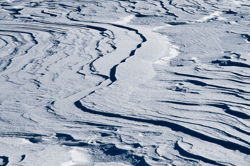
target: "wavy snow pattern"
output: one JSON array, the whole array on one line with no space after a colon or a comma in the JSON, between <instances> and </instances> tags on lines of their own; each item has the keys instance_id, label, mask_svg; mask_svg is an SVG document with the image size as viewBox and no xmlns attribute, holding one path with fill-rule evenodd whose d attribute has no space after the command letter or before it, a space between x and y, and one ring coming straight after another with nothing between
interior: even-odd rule
<instances>
[{"instance_id":1,"label":"wavy snow pattern","mask_svg":"<svg viewBox=\"0 0 250 166\"><path fill-rule=\"evenodd\" d=\"M194 0L134 0L56 1L10 1L0 0L0 122L1 126L0 139L0 165L58 165L62 166L77 165L182 165L249 165L250 161L250 111L249 50L249 2L245 0L238 1Z\"/></svg>"}]
</instances>

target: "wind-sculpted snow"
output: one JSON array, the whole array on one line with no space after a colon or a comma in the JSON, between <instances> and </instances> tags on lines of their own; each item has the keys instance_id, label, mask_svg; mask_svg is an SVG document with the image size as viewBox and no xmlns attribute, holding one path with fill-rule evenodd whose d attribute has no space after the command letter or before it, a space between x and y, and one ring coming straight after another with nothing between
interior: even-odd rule
<instances>
[{"instance_id":1,"label":"wind-sculpted snow","mask_svg":"<svg viewBox=\"0 0 250 166\"><path fill-rule=\"evenodd\" d=\"M42 165L68 166L79 165L177 165L233 165L245 166L250 164L250 66L250 3L246 0L237 1L233 0L224 1L210 0L128 0L62 1L54 0L30 1L0 0L0 165L6 166L15 165Z\"/></svg>"}]
</instances>

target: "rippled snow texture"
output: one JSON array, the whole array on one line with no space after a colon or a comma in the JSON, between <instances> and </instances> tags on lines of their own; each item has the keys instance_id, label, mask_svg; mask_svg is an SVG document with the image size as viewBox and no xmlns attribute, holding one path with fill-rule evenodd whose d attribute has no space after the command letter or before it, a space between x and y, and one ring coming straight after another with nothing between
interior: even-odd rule
<instances>
[{"instance_id":1,"label":"rippled snow texture","mask_svg":"<svg viewBox=\"0 0 250 166\"><path fill-rule=\"evenodd\" d=\"M250 165L250 33L250 2L246 0L97 0L93 1L77 0L36 0L32 1L22 0L0 0L0 165L44 166L105 165L113 166L134 165L142 166L151 165L234 165L245 166Z\"/></svg>"}]
</instances>

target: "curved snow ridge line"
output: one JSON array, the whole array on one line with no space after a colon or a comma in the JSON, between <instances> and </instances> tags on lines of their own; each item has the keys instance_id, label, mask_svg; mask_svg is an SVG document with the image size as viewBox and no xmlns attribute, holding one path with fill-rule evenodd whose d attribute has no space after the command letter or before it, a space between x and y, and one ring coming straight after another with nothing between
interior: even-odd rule
<instances>
[{"instance_id":1,"label":"curved snow ridge line","mask_svg":"<svg viewBox=\"0 0 250 166\"><path fill-rule=\"evenodd\" d=\"M237 80L231 79L225 79L225 80L237 83L241 84L245 84L249 85L250 83L250 82L245 82Z\"/></svg>"},{"instance_id":2,"label":"curved snow ridge line","mask_svg":"<svg viewBox=\"0 0 250 166\"><path fill-rule=\"evenodd\" d=\"M73 104L75 104L75 106L85 112L102 116L113 118L118 118L122 119L127 120L138 122L151 124L160 126L167 127L174 131L179 131L183 133L202 140L216 144L223 147L227 149L234 150L238 150L243 153L249 155L250 153L250 149L244 146L240 145L236 143L231 142L214 138L208 136L198 132L185 127L178 124L166 121L158 120L143 119L135 117L120 115L122 114L116 114L105 112L96 111L88 108L82 105L81 101L77 101Z\"/></svg>"},{"instance_id":3,"label":"curved snow ridge line","mask_svg":"<svg viewBox=\"0 0 250 166\"><path fill-rule=\"evenodd\" d=\"M115 24L111 23L91 22L90 24L105 24L110 25L116 27L134 32L138 35L139 35L142 40L142 42L137 45L136 48L136 49L132 50L128 56L124 59L120 61L120 63L115 65L110 69L110 73L109 78L111 82L109 85L110 85L116 81L117 79L115 75L116 73L116 69L119 64L123 63L130 57L134 55L137 49L139 49L142 45L142 43L146 42L147 40L145 36L141 33L137 29L122 25ZM111 31L111 33L113 33L112 31L100 26L96 26L85 24L75 24L57 23L53 23L41 21L37 21L37 22L46 24L50 24L63 26L76 27L83 27L99 31L104 37L105 31ZM94 67L93 64L95 61L102 57L102 55L92 61L92 63L90 63L91 71L93 68L93 71L97 72ZM80 22L82 21L70 18L68 18L72 21ZM105 78L105 81L108 77L108 76L101 74L101 76ZM98 75L97 73L96 75Z\"/></svg>"},{"instance_id":4,"label":"curved snow ridge line","mask_svg":"<svg viewBox=\"0 0 250 166\"><path fill-rule=\"evenodd\" d=\"M147 0L141 3L146 3L142 5L152 5L158 8L152 10L148 13L143 10L145 12L143 13L142 13L139 11L143 9L140 8L140 5L136 6L137 3L139 3L135 1L123 0L131 4L127 5L125 5L123 6L120 1L119 3L119 7L123 9L124 9L125 12L129 14L134 14L134 16L139 18L142 17L162 17L162 15L171 16L178 18L174 13L170 13L169 11L164 5L162 1L156 1L150 2ZM119 23L122 22L127 21L125 20L121 21L119 21ZM159 3L159 5L157 4L155 3ZM163 11L161 10L162 8L163 10ZM154 11L153 13L151 12ZM129 9L130 8L132 9Z\"/></svg>"},{"instance_id":5,"label":"curved snow ridge line","mask_svg":"<svg viewBox=\"0 0 250 166\"><path fill-rule=\"evenodd\" d=\"M19 34L20 33L24 33L29 34L32 38L34 43L37 44L39 43L35 40L35 38L32 33L21 31L7 30L0 30L0 32L5 32L18 33ZM21 44L24 44L22 42L18 41L18 40L15 36L6 34L0 34L2 36L8 36L12 38L13 42L17 42ZM5 39L6 46L8 43ZM2 37L1 39L3 40Z\"/></svg>"},{"instance_id":6,"label":"curved snow ridge line","mask_svg":"<svg viewBox=\"0 0 250 166\"><path fill-rule=\"evenodd\" d=\"M7 33L5 34L0 34L0 36L6 36L11 38L14 44L14 47L12 47L13 51L7 55L2 57L1 60L0 65L2 66L0 69L0 71L5 71L12 63L14 57L15 59L15 55L19 54L20 57L20 55L22 56L28 53L28 52L33 46L38 44L38 43L33 34L29 32L13 30L0 30L0 32ZM13 35L9 35L8 33L20 34L24 34L28 35L31 39L31 43L32 41L33 45L30 44L24 48L22 47L25 45L29 43L30 42L25 39L22 35L21 38L22 41L18 40L18 38ZM5 40L4 40L6 44L5 46L7 46L10 44ZM19 44L16 44L17 43ZM20 52L22 53L19 53Z\"/></svg>"},{"instance_id":7,"label":"curved snow ridge line","mask_svg":"<svg viewBox=\"0 0 250 166\"><path fill-rule=\"evenodd\" d=\"M136 29L129 27L121 25L113 24L107 24L109 25L123 29L128 30L134 32L135 32L136 35L139 35L142 41L136 47L136 49L132 50L128 56L120 61L118 64L116 64L110 69L109 76L102 74L100 74L98 73L102 71L97 71L94 65L94 62L101 58L105 58L106 57L102 54L101 54L91 62L89 64L89 68L92 73L93 74L101 77L104 78L104 81L101 82L97 85L96 90L95 90L91 92L87 95L83 97L82 98L82 99L92 94L97 90L103 87L99 87L102 83L109 79L112 82L107 85L108 86L112 85L117 79L116 76L116 68L122 63L126 62L127 59L135 55L136 50L140 48L141 48L142 44L147 41L146 37L142 34ZM101 33L104 37L105 35L105 31L109 31L114 35L112 31L112 30L105 29L107 30L103 31L101 31ZM113 44L112 48L114 48L114 52L116 50L116 46L114 45ZM110 37L110 36L108 37L114 40L116 38L114 37ZM101 50L95 49L99 52L101 52ZM89 28L89 26L85 26L88 28ZM98 48L98 45L97 46Z\"/></svg>"},{"instance_id":8,"label":"curved snow ridge line","mask_svg":"<svg viewBox=\"0 0 250 166\"><path fill-rule=\"evenodd\" d=\"M214 89L219 91L220 93L233 96L237 98L242 99L248 101L250 100L243 96L244 95L250 96L249 95L250 92L245 91L240 89L232 88L231 88L220 86L209 84L204 83L204 82L193 80L186 80L186 82L188 82L194 85L199 86L206 87L210 89Z\"/></svg>"},{"instance_id":9,"label":"curved snow ridge line","mask_svg":"<svg viewBox=\"0 0 250 166\"><path fill-rule=\"evenodd\" d=\"M243 139L244 138L242 137L246 135L238 136L237 134L244 134L249 135L249 132L243 130L238 127L233 126L229 124L220 122L215 122L221 124L222 129L218 127L213 127L213 125L208 126L206 125L202 125L202 123L196 123L180 120L174 120L174 121L188 124L198 126L200 126L204 128L211 129L217 132L218 133L220 133L228 138L231 138L237 140L246 144L246 145L250 145L250 142L247 141L247 138ZM162 102L174 104L178 104L188 106L201 106L201 104L189 103L178 102L172 101L160 101L158 102ZM233 132L235 133L231 134L222 127L229 127L234 130L239 132L240 133ZM209 106L210 106L210 104L203 104ZM218 114L213 112L210 114ZM219 114L221 115L228 116L224 114L223 114ZM213 121L209 121L213 123L214 123ZM212 107L214 105L212 104L211 104ZM225 111L227 114L226 110ZM231 118L230 115L229 117Z\"/></svg>"},{"instance_id":10,"label":"curved snow ridge line","mask_svg":"<svg viewBox=\"0 0 250 166\"><path fill-rule=\"evenodd\" d=\"M220 66L228 66L239 67L250 68L250 65L245 63L232 61L230 60L226 60L222 59L224 60L218 60L218 59L211 62L214 64L218 64Z\"/></svg>"},{"instance_id":11,"label":"curved snow ridge line","mask_svg":"<svg viewBox=\"0 0 250 166\"><path fill-rule=\"evenodd\" d=\"M146 37L138 31L138 30L127 26L115 24L109 24L112 25L116 27L131 31L135 32L138 36L139 35L142 40L142 42L137 45L137 48L131 51L128 57L127 57L121 61L119 62L121 63L117 64L111 68L110 73L110 77L111 83L109 85L113 84L117 79L115 75L116 73L116 69L119 65L120 64L126 62L126 60L132 56L134 56L137 49L139 49L142 45L143 43L147 41ZM127 19L126 21L128 21ZM122 21L121 23L123 23Z\"/></svg>"},{"instance_id":12,"label":"curved snow ridge line","mask_svg":"<svg viewBox=\"0 0 250 166\"><path fill-rule=\"evenodd\" d=\"M0 47L0 49L1 49L8 45L8 42L1 37L0 36L0 40L5 43L5 44Z\"/></svg>"},{"instance_id":13,"label":"curved snow ridge line","mask_svg":"<svg viewBox=\"0 0 250 166\"><path fill-rule=\"evenodd\" d=\"M114 33L106 28L99 26L90 25L86 24L74 24L64 23L56 22L54 23L43 21L34 20L34 22L38 22L43 24L54 25L61 27L61 26L74 27L81 28L85 28L94 30L99 31L102 36L107 37L111 39L114 39L114 37L110 36L104 32L109 31L112 33ZM96 61L100 58L103 57L103 54L100 54L100 55L89 63L88 62L89 68L89 70L92 72L97 72L93 64ZM96 73L97 74L92 73L92 74L97 75L104 78L106 80L110 77L105 75L104 75ZM95 49L99 52L101 52L102 51L98 49L98 42ZM86 74L78 71L77 73L82 75L85 76L86 76ZM72 21L80 22L80 20L72 20L71 18L67 18L70 19ZM114 45L110 46L114 49L116 49L116 47ZM103 82L99 83L100 84Z\"/></svg>"},{"instance_id":14,"label":"curved snow ridge line","mask_svg":"<svg viewBox=\"0 0 250 166\"><path fill-rule=\"evenodd\" d=\"M97 90L99 89L98 87L105 81L108 79L112 82L107 85L108 86L109 86L113 84L113 83L117 81L116 74L116 70L119 65L126 62L127 59L135 55L137 49L138 49L141 48L142 44L146 42L147 40L145 36L141 33L137 29L122 25L113 24L108 24L112 26L127 30L134 32L138 35L139 35L142 40L142 42L137 45L136 48L136 49L132 50L128 56L120 61L119 63L113 66L110 70L110 72L109 76L101 74L97 71L96 70L93 64L96 61L100 58L102 57L104 58L106 57L100 56L93 60L90 64L90 69L92 72L98 72L94 75L96 75L100 76L104 78L104 81L100 82L97 86L96 90L93 91L87 95L81 98L82 99L92 94ZM111 29L110 31L112 32ZM104 33L103 31L102 33Z\"/></svg>"},{"instance_id":15,"label":"curved snow ridge line","mask_svg":"<svg viewBox=\"0 0 250 166\"><path fill-rule=\"evenodd\" d=\"M219 103L217 104L209 104L207 105L223 109L225 112L226 113L231 114L229 115L235 116L242 119L250 119L250 115L249 115L245 113L233 110L229 107L231 106L224 103Z\"/></svg>"},{"instance_id":16,"label":"curved snow ridge line","mask_svg":"<svg viewBox=\"0 0 250 166\"><path fill-rule=\"evenodd\" d=\"M235 77L242 79L240 80L245 80L245 79L249 80L250 76L248 75L244 75L243 73L239 73L232 71L218 70L211 70L203 68L196 67L196 70L203 70L207 72L214 72L225 73L229 74L228 73Z\"/></svg>"},{"instance_id":17,"label":"curved snow ridge line","mask_svg":"<svg viewBox=\"0 0 250 166\"><path fill-rule=\"evenodd\" d=\"M163 44L159 42L161 41L166 42L166 38L161 36L161 38L165 38L158 41L160 35L154 32L150 29L132 25L128 26L115 24L116 23L112 23L94 22L84 21L78 20L74 18L70 18L68 14L67 17L70 21L81 22L85 22L88 24L100 24L104 26L106 25L110 25L114 27L120 28L134 32L138 35L139 35L142 40L142 42L137 45L136 49L132 50L129 55L129 56L120 61L120 63L114 65L110 70L109 74L109 78L111 82L108 86L112 84L116 81L117 81L116 72L118 66L123 63L129 58L132 56L134 56L137 50L143 46L141 45L147 41L145 34L151 38L153 39L149 45L148 43L148 47L150 47L150 44L154 44L156 47L160 47L158 46ZM150 50L151 56L151 60L154 58L154 60L159 60L155 58L163 57L162 50L166 50L166 46L162 46L158 51L160 51L161 52L159 55L156 53L155 53L152 51L153 49ZM126 16L125 19L125 23L129 22L129 21L134 17L130 15L126 20ZM142 33L141 31L144 31L145 33L146 34ZM100 74L103 75L108 76L105 74ZM103 28L106 30L107 30L107 28ZM155 35L157 34L158 36L156 37ZM156 43L157 41L158 45L154 43ZM121 23L124 23L122 20ZM155 56L152 56L153 53ZM170 45L169 41L168 44L169 45ZM145 60L142 58L141 56L142 60ZM99 85L103 83L101 81L101 83ZM144 54L146 52L145 50ZM145 46L144 49L146 48Z\"/></svg>"},{"instance_id":18,"label":"curved snow ridge line","mask_svg":"<svg viewBox=\"0 0 250 166\"><path fill-rule=\"evenodd\" d=\"M132 80L132 75L137 75L136 80L134 76L133 79L133 84L149 79L153 78L156 74L153 65L158 62L160 58L165 58L165 62L167 62L172 58L178 55L179 54L170 55L171 53L169 50L171 45L166 37L161 35L158 33L154 32L154 29L150 28L145 28L140 26L132 25L127 26L123 25L110 24L116 27L122 28L126 30L132 31L139 35L142 40L142 42L138 44L137 45L135 49L130 52L129 56L120 61L120 63L113 67L111 71L111 75L113 76L113 81L117 81L116 74L116 70L122 63L127 62L125 66L124 64L121 68L119 68L121 72L119 74L127 73L131 73L130 77L124 76L126 75L121 75L122 81L125 81ZM129 62L126 61L130 58ZM126 68L123 67L126 66Z\"/></svg>"},{"instance_id":19,"label":"curved snow ridge line","mask_svg":"<svg viewBox=\"0 0 250 166\"><path fill-rule=\"evenodd\" d=\"M237 93L244 94L249 94L250 92L240 89L233 88L221 86L210 84L208 84L204 82L196 80L191 80L188 79L184 81L187 82L188 82L197 86L208 87L214 88L218 90L228 91L229 92L233 92L239 94Z\"/></svg>"},{"instance_id":20,"label":"curved snow ridge line","mask_svg":"<svg viewBox=\"0 0 250 166\"><path fill-rule=\"evenodd\" d=\"M55 25L61 27L67 26L65 27L72 27L83 28L83 27L99 31L99 32L103 32L107 30L106 28L101 27L88 24L79 23L77 24L73 24L58 22L53 22L52 24L52 22L37 20L32 20L33 22L42 23L40 24ZM76 22L82 22L79 20L73 20Z\"/></svg>"},{"instance_id":21,"label":"curved snow ridge line","mask_svg":"<svg viewBox=\"0 0 250 166\"><path fill-rule=\"evenodd\" d=\"M179 105L190 106L203 106L203 105L215 107L217 108L221 108L224 112L232 116L243 119L250 119L250 115L246 114L246 113L234 110L230 108L231 105L224 103L192 103L188 102L174 101L157 101L159 102L175 104ZM224 115L223 113L222 115Z\"/></svg>"},{"instance_id":22,"label":"curved snow ridge line","mask_svg":"<svg viewBox=\"0 0 250 166\"><path fill-rule=\"evenodd\" d=\"M108 79L110 79L111 80L109 76L101 74L99 74L99 73L96 69L94 65L95 62L99 59L105 56L106 53L103 52L103 50L101 50L100 45L101 40L105 39L104 38L108 38L108 39L112 40L112 43L108 42L110 43L105 42L107 43L105 44L109 44L112 48L113 50L111 52L115 51L117 48L113 42L114 39L115 41L115 39L114 35L112 31L107 29L108 30L102 31L100 31L100 34L104 37L101 39L97 41L95 51L96 49L99 53L99 55L97 57L87 64L85 64L89 66L89 70L91 71L91 74L99 76L105 79L104 80L104 81ZM78 74L82 74L82 75L86 76L86 74L78 71ZM108 31L112 34L110 35L107 33L104 32ZM98 84L99 86L103 81ZM109 50L108 53L110 53ZM84 67L85 66L81 67L84 68Z\"/></svg>"},{"instance_id":23,"label":"curved snow ridge line","mask_svg":"<svg viewBox=\"0 0 250 166\"><path fill-rule=\"evenodd\" d=\"M52 36L54 36L54 33L59 33L63 35L65 35L62 29L57 28L53 27L38 26L33 24L24 24L20 23L12 24L7 23L9 24L2 24L5 26L10 26L10 29L15 29L13 30L8 30L8 32L15 33L17 33L20 37L22 39L21 41L23 44L25 48L21 48L22 50L21 49L22 52L18 55L21 56L26 55L28 58L23 58L24 61L28 60L30 61L28 62L19 63L16 61L16 65L17 63L20 65L25 64L21 69L22 70L24 70L29 64L33 63L34 59L33 60L29 60L29 59L30 54L28 54L29 50L30 50L36 45L41 45L40 42L42 43L43 41L39 39L35 35L39 34L40 36L40 32L43 32L48 33ZM52 55L57 52L57 50L55 51L52 49L57 49L60 42L59 40L55 40L51 38L50 40L49 40L52 45L50 48L47 48L43 50L39 50L39 52L42 51L46 54ZM46 57L41 57L44 59L48 57L49 56L44 56ZM16 56L12 59L16 58L20 58ZM43 45L40 48L45 46ZM22 34L26 34L25 36ZM28 36L28 41L27 39ZM47 66L48 67L51 65Z\"/></svg>"},{"instance_id":24,"label":"curved snow ridge line","mask_svg":"<svg viewBox=\"0 0 250 166\"><path fill-rule=\"evenodd\" d=\"M34 24L16 24L17 26L13 28L13 29L17 27L22 29L25 30L30 30L34 32L33 34L36 34L38 30L39 31L44 31L50 33L52 35L53 35L54 29L58 29L64 32L64 29L68 30L66 29L72 29L67 27L64 23L61 29L60 27L55 26L54 27L52 22L51 25L48 26L43 24L40 24L36 27L34 27ZM101 30L101 32L103 32L102 30L107 30L100 27L90 26L92 25L88 25L83 27L92 28L95 30ZM57 45L60 44L60 41L56 42L55 40L55 43L53 42L54 40L51 41L53 45L51 48L54 49L57 48ZM31 79L33 83L39 87L41 83L33 79ZM25 66L23 66L21 70L22 70L29 64L33 63L34 60L29 60ZM20 31L16 30L12 32L18 32ZM31 38L30 36L28 41L30 41L32 37ZM49 57L47 56L43 57L41 58L44 58ZM79 26L79 25L77 26L81 28L83 26ZM34 39L37 42L33 42L38 44L38 42ZM24 63L20 63L21 66ZM40 43L40 38L39 41L38 39L39 43ZM53 50L51 51L53 54ZM62 30L63 27L65 28ZM41 50L40 48L39 52ZM57 63L57 62L58 61L54 62ZM52 113L52 111L49 112ZM73 26L68 26L71 27ZM66 32L65 34L67 34ZM61 60L60 58L59 60ZM40 64L39 62L38 64ZM39 26L40 25L42 26ZM26 28L28 29L25 29ZM31 34L32 36L32 33ZM47 71L47 68L46 69Z\"/></svg>"},{"instance_id":25,"label":"curved snow ridge line","mask_svg":"<svg viewBox=\"0 0 250 166\"><path fill-rule=\"evenodd\" d=\"M43 137L47 137L47 135L38 134L34 133L25 133L17 132L14 132L10 133L4 133L0 134L0 137L12 137L21 138L25 139L29 141L29 143L37 143L41 142Z\"/></svg>"},{"instance_id":26,"label":"curved snow ridge line","mask_svg":"<svg viewBox=\"0 0 250 166\"><path fill-rule=\"evenodd\" d=\"M170 5L176 8L177 9L183 10L182 11L187 13L190 14L194 15L195 14L194 11L190 12L190 11L184 9L184 7L179 7L177 6L178 4L177 3L173 3L174 0L169 0L169 5ZM180 4L180 6L184 5L182 6L184 6L186 5Z\"/></svg>"},{"instance_id":27,"label":"curved snow ridge line","mask_svg":"<svg viewBox=\"0 0 250 166\"><path fill-rule=\"evenodd\" d=\"M102 58L104 58L105 54L100 48L99 50L99 45L101 41L100 39L96 44L96 48L95 49L100 53L98 57L93 60L93 61L89 63L89 68L92 73L92 74L100 76L100 77L104 78L104 82L105 81L108 79L110 79L111 81L115 78L111 78L111 74L110 75L110 76L105 75L101 74L99 74L99 73L94 66L94 61L95 63L98 59ZM112 31L107 29L106 31L101 31L101 33L100 33L104 38L107 37L113 42L114 39L115 41L115 36L113 32ZM117 48L114 43L107 43L112 47L113 51L112 52L116 50ZM104 32L108 31L112 34L110 35L107 33ZM98 85L102 84L103 81L98 84ZM111 71L109 72L111 73ZM95 72L97 73L94 73Z\"/></svg>"},{"instance_id":28,"label":"curved snow ridge line","mask_svg":"<svg viewBox=\"0 0 250 166\"><path fill-rule=\"evenodd\" d=\"M168 11L170 10L166 8L163 1L160 0L159 2L163 10L164 9L165 10L167 15L173 16L177 18L179 17L175 14L173 13L171 13ZM169 3L170 5L170 2Z\"/></svg>"},{"instance_id":29,"label":"curved snow ridge line","mask_svg":"<svg viewBox=\"0 0 250 166\"><path fill-rule=\"evenodd\" d=\"M183 148L181 146L179 143L179 141L177 141L174 146L174 149L178 151L180 154L181 155L185 157L191 158L202 161L206 163L207 163L220 166L225 166L229 163L225 164L222 164L216 161L206 158L205 157L194 154L191 153L187 151Z\"/></svg>"},{"instance_id":30,"label":"curved snow ridge line","mask_svg":"<svg viewBox=\"0 0 250 166\"><path fill-rule=\"evenodd\" d=\"M12 59L9 59L7 60L2 61L1 59L1 64L0 65L4 64L4 66L0 68L0 72L4 71L11 65L12 61Z\"/></svg>"},{"instance_id":31,"label":"curved snow ridge line","mask_svg":"<svg viewBox=\"0 0 250 166\"><path fill-rule=\"evenodd\" d=\"M70 121L73 122L75 124L86 125L93 126L91 127L96 127L102 129L104 129L112 131L117 131L118 128L122 128L122 126L115 125L111 125L98 123L91 122L87 122L83 121L85 122L79 121Z\"/></svg>"}]
</instances>

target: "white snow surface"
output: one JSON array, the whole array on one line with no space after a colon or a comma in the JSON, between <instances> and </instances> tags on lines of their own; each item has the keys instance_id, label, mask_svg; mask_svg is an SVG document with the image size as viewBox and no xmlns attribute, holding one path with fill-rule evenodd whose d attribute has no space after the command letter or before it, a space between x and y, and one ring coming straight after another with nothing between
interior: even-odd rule
<instances>
[{"instance_id":1,"label":"white snow surface","mask_svg":"<svg viewBox=\"0 0 250 166\"><path fill-rule=\"evenodd\" d=\"M135 165L139 166L156 165L181 166L192 165L232 165L247 166L250 162L250 74L249 70L250 66L250 4L248 0L231 0L227 1L207 0L100 0L90 1L56 0L52 1L44 0L24 1L12 0L0 0L0 166L76 166L80 165L93 166L112 165L116 166Z\"/></svg>"}]
</instances>

